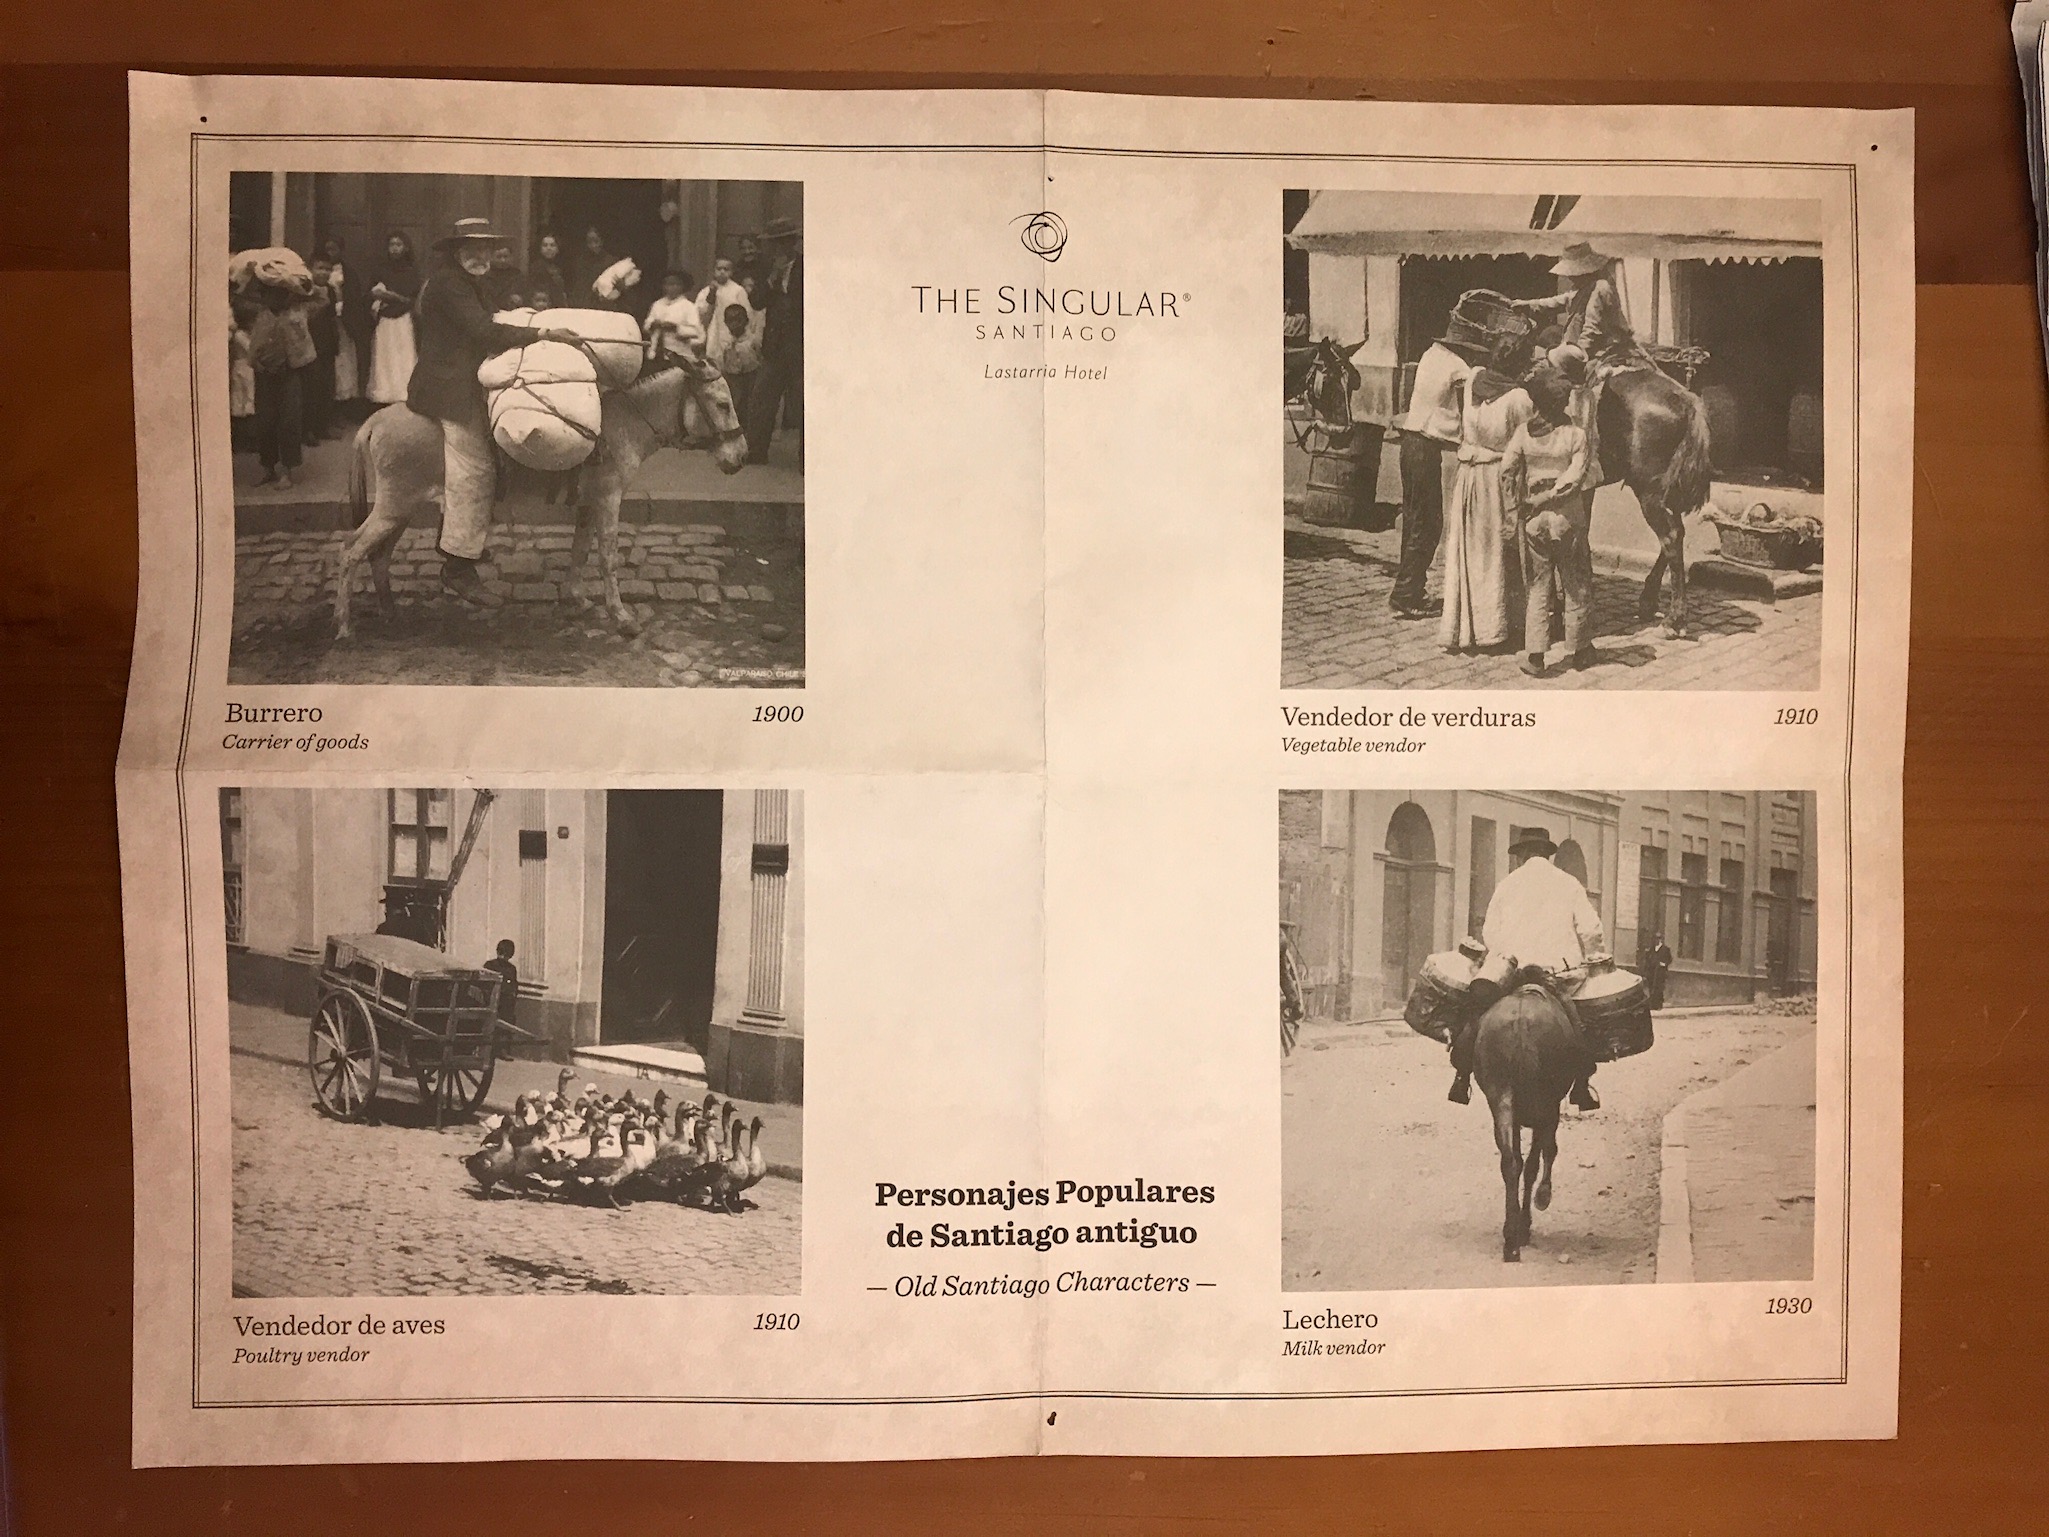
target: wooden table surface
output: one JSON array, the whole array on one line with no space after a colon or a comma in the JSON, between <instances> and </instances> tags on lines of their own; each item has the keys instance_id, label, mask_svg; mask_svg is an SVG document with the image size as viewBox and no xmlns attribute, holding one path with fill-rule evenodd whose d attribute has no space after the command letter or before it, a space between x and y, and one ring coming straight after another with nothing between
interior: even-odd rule
<instances>
[{"instance_id":1,"label":"wooden table surface","mask_svg":"<svg viewBox=\"0 0 2049 1537\"><path fill-rule=\"evenodd\" d=\"M1013 14L874 0L704 7L513 3L446 16L403 4L152 6L96 0L14 14L0 46L0 471L5 543L0 575L0 740L18 873L0 898L0 1284L13 1513L25 1533L458 1531L656 1522L660 1531L1386 1531L1568 1528L1575 1532L2043 1530L2049 1343L2043 1308L2049 1007L2041 1007L2049 818L2049 410L2030 287L2032 245L2003 4L1886 2L1436 3L1399 14L1358 1L1256 7L1205 0L1166 9L1044 2ZM131 1471L127 1465L130 1230L124 996L111 780L133 615L135 499L126 311L123 65L839 85L1044 84L1187 93L1592 101L1766 101L1919 108L1920 291L1911 708L1905 773L1907 922L1905 1230L1901 1436L1896 1442L1778 1444L1284 1460L1084 1459L764 1468L620 1463Z\"/></svg>"}]
</instances>

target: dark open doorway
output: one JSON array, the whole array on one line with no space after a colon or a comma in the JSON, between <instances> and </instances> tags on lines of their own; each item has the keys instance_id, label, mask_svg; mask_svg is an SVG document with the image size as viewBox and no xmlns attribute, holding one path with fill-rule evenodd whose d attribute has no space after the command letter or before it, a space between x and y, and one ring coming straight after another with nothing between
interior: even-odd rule
<instances>
[{"instance_id":1,"label":"dark open doorway","mask_svg":"<svg viewBox=\"0 0 2049 1537\"><path fill-rule=\"evenodd\" d=\"M631 256L641 272L641 282L625 294L622 307L643 319L652 301L660 296L663 276L669 264L668 229L662 217L662 182L658 180L620 179L548 178L534 182L535 231L554 232L560 244L565 277L572 285L587 284L597 271L584 243L587 231L594 227L603 235L609 260ZM572 308L590 303L580 293L572 296Z\"/></svg>"},{"instance_id":2,"label":"dark open doorway","mask_svg":"<svg viewBox=\"0 0 2049 1537\"><path fill-rule=\"evenodd\" d=\"M1753 263L1676 262L1673 286L1685 339L1706 349L1710 357L1695 376L1694 388L1708 406L1717 474L1746 483L1780 483L1790 476L1818 490L1823 480L1823 266L1817 257Z\"/></svg>"},{"instance_id":3,"label":"dark open doorway","mask_svg":"<svg viewBox=\"0 0 2049 1537\"><path fill-rule=\"evenodd\" d=\"M718 921L722 803L720 791L608 791L605 876L604 967L600 1032L601 1044L650 1043L686 1044L701 1053L707 1045L712 1007Z\"/></svg>"}]
</instances>

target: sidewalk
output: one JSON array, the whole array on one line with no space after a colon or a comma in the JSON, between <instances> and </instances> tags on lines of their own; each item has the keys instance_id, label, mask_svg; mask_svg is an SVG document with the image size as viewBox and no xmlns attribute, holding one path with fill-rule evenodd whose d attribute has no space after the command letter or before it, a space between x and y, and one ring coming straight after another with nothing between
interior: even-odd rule
<instances>
[{"instance_id":1,"label":"sidewalk","mask_svg":"<svg viewBox=\"0 0 2049 1537\"><path fill-rule=\"evenodd\" d=\"M308 1024L293 1014L252 1004L230 1003L230 1053L305 1070ZM758 1114L763 1120L764 1147L772 1151L768 1175L801 1183L803 1154L803 1107L736 1100L732 1101L748 1121ZM552 1094L563 1066L553 1062L500 1058L479 1116L510 1111L518 1095L528 1091ZM586 1083L596 1083L600 1091L619 1096L631 1088L639 1099L650 1099L657 1088L668 1089L672 1100L691 1092L688 1086L652 1083L623 1074L592 1073L582 1068L575 1069L575 1092ZM417 1098L417 1086L404 1079L393 1095ZM379 1096L391 1091L392 1079L387 1074Z\"/></svg>"},{"instance_id":2,"label":"sidewalk","mask_svg":"<svg viewBox=\"0 0 2049 1537\"><path fill-rule=\"evenodd\" d=\"M743 523L801 518L806 484L798 462L802 434L784 431L772 440L769 464L745 466L730 477L719 469L707 451L662 449L648 460L622 504L622 521L630 524L732 522L737 533ZM262 470L254 452L233 456L237 535L290 531L326 531L350 527L348 482L355 427L309 448L289 488L257 484ZM522 475L493 516L498 524L569 524L575 509L565 501L546 502L538 478Z\"/></svg>"},{"instance_id":3,"label":"sidewalk","mask_svg":"<svg viewBox=\"0 0 2049 1537\"><path fill-rule=\"evenodd\" d=\"M1661 1283L1811 1279L1814 1261L1816 1035L1811 1022L1787 1045L1678 1105L1664 1122L1657 1277Z\"/></svg>"}]
</instances>

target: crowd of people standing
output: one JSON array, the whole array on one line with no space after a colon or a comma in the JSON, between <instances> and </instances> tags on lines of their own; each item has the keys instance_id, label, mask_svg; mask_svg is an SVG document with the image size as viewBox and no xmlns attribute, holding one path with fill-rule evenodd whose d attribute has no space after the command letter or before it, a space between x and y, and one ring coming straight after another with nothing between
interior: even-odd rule
<instances>
[{"instance_id":1,"label":"crowd of people standing","mask_svg":"<svg viewBox=\"0 0 2049 1537\"><path fill-rule=\"evenodd\" d=\"M342 241L328 237L306 261L311 294L252 286L232 293L229 344L230 407L237 449L258 455L263 483L289 487L307 448L352 428L380 406L407 401L419 357L416 309L429 273L406 234L393 230L375 262L346 261ZM645 325L651 359L686 349L700 352L723 372L747 437L750 463L765 463L777 428L801 429L803 303L801 237L795 221L777 220L735 242L734 255L718 257L708 283L679 268L661 275L661 297L648 304ZM568 253L554 231L542 232L523 267L511 242L495 243L481 289L493 311L593 308L636 311L637 268L612 249L604 232L592 226Z\"/></svg>"},{"instance_id":2,"label":"crowd of people standing","mask_svg":"<svg viewBox=\"0 0 2049 1537\"><path fill-rule=\"evenodd\" d=\"M1440 640L1449 652L1519 653L1522 671L1542 677L1551 645L1564 641L1565 665L1579 670L1599 661L1592 634L1591 498L1602 478L1590 429L1592 388L1601 370L1637 348L1613 288L1609 258L1577 245L1551 268L1568 286L1556 297L1515 303L1535 321L1552 322L1534 349L1524 333L1496 336L1457 312L1419 360L1399 443L1403 507L1400 553L1389 605L1403 619L1437 618ZM1425 586L1441 541L1443 552L1442 604L1426 601Z\"/></svg>"}]
</instances>

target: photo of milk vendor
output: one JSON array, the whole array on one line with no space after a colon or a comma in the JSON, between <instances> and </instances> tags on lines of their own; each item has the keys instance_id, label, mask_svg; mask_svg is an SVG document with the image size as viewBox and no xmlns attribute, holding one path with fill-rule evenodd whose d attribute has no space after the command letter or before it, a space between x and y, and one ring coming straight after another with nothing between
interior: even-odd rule
<instances>
[{"instance_id":1,"label":"photo of milk vendor","mask_svg":"<svg viewBox=\"0 0 2049 1537\"><path fill-rule=\"evenodd\" d=\"M234 451L236 579L229 682L801 688L806 672L800 183L250 171L230 175L227 387ZM774 391L754 388L766 360L775 362Z\"/></svg>"},{"instance_id":2,"label":"photo of milk vendor","mask_svg":"<svg viewBox=\"0 0 2049 1537\"><path fill-rule=\"evenodd\" d=\"M1809 1279L1814 1268L1819 931L1817 798L1809 791L1282 790L1279 802L1284 1289L1328 1291Z\"/></svg>"}]
</instances>

